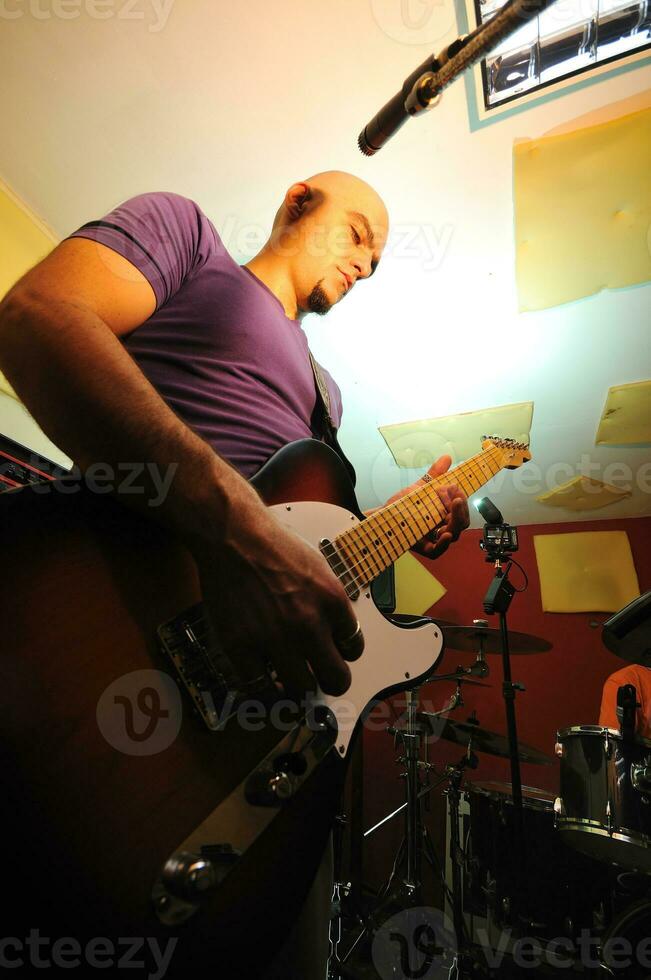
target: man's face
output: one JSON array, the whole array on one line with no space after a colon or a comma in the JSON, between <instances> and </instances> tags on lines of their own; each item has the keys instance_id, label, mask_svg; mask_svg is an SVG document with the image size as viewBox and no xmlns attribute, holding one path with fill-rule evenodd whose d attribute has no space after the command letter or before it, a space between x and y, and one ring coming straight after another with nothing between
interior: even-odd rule
<instances>
[{"instance_id":1,"label":"man's face","mask_svg":"<svg viewBox=\"0 0 651 980\"><path fill-rule=\"evenodd\" d=\"M348 293L357 281L373 274L382 253L388 232L388 218L382 200L370 189L365 193L356 192L353 196L328 194L323 201L307 213L291 230L286 241L288 251L293 245L297 253L290 263L300 311L323 314Z\"/></svg>"}]
</instances>

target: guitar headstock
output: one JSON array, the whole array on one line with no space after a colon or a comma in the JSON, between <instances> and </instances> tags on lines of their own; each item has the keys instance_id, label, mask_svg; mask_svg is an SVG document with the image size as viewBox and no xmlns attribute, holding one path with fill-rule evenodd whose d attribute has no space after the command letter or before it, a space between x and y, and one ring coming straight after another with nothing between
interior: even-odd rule
<instances>
[{"instance_id":1,"label":"guitar headstock","mask_svg":"<svg viewBox=\"0 0 651 980\"><path fill-rule=\"evenodd\" d=\"M519 443L511 439L507 439L491 436L482 436L482 449L485 451L491 450L497 453L497 458L502 468L514 469L531 460L531 453L528 446L523 443Z\"/></svg>"}]
</instances>

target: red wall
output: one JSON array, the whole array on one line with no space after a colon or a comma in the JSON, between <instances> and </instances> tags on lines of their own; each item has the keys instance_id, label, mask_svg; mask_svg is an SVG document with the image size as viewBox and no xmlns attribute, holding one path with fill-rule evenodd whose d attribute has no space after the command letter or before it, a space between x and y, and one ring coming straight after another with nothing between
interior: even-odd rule
<instances>
[{"instance_id":1,"label":"red wall","mask_svg":"<svg viewBox=\"0 0 651 980\"><path fill-rule=\"evenodd\" d=\"M518 739L553 756L556 731L569 725L597 724L603 681L624 663L605 649L601 641L601 628L591 627L590 622L603 623L608 613L555 614L542 612L539 579L533 543L534 534L597 530L623 530L628 533L641 592L651 589L651 518L524 526L519 528L519 550L516 557L530 578L527 591L514 597L508 615L508 628L544 637L554 644L548 653L512 656L512 676L526 686L526 693L516 696ZM449 591L428 613L435 618L469 626L474 618L487 618L490 626L499 626L498 616L486 617L482 603L493 573L479 546L481 531L467 531L435 564L427 563ZM364 738L364 809L367 828L404 800L404 791L394 759L393 741L387 733L366 731ZM465 705L453 712L452 717L464 722L475 708L481 725L496 732L507 733L501 692L502 672L500 655L489 655L490 676L485 680L491 689L465 687ZM387 874L402 833L400 817L368 839L364 857L366 883L376 888ZM522 783L556 792L558 787L558 766L556 759L551 767L523 765ZM479 753L480 766L469 775L471 780L510 780L508 761ZM451 684L431 683L421 688L420 702L430 701L432 710L443 705L454 689ZM464 753L461 747L440 740L431 746L430 760L436 763L455 760ZM452 671L457 664L470 665L475 656L447 648L437 668L437 673ZM430 819L435 840L441 840L444 809L435 799ZM514 566L509 577L518 588L522 583L522 575Z\"/></svg>"}]
</instances>

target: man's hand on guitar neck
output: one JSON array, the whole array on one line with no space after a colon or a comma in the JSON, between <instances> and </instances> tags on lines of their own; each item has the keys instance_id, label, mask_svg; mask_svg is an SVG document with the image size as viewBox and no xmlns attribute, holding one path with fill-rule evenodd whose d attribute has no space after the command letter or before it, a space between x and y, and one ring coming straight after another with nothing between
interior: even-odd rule
<instances>
[{"instance_id":1,"label":"man's hand on guitar neck","mask_svg":"<svg viewBox=\"0 0 651 980\"><path fill-rule=\"evenodd\" d=\"M444 523L417 542L411 550L430 559L435 559L441 556L469 525L468 501L464 492L454 483L437 486L436 491L446 509L446 518ZM420 486L441 476L449 470L452 461L450 455L444 455L433 463L425 475L406 488L401 490L388 499L386 503L391 503Z\"/></svg>"}]
</instances>

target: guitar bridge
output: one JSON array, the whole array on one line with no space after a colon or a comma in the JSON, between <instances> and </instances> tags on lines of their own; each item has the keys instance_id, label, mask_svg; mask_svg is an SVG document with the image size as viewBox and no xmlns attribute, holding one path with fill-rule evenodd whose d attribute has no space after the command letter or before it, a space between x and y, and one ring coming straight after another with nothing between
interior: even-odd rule
<instances>
[{"instance_id":1,"label":"guitar bridge","mask_svg":"<svg viewBox=\"0 0 651 980\"><path fill-rule=\"evenodd\" d=\"M231 664L211 643L208 623L202 603L198 603L157 628L157 634L161 648L170 659L177 675L185 688L197 713L212 732L224 727L229 718L236 712L239 694L237 680Z\"/></svg>"}]
</instances>

